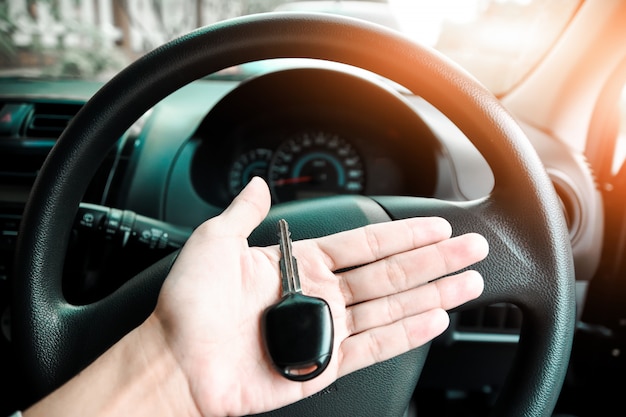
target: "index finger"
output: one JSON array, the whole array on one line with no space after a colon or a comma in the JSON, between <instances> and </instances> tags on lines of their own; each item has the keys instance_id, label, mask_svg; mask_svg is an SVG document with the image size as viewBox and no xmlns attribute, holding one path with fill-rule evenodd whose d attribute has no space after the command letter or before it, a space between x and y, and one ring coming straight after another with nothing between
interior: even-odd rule
<instances>
[{"instance_id":1,"label":"index finger","mask_svg":"<svg viewBox=\"0 0 626 417\"><path fill-rule=\"evenodd\" d=\"M452 232L450 224L444 219L437 217L420 217L374 224L359 228L315 239L315 243L325 256L325 262L330 271L366 264L392 255L435 243L449 238Z\"/></svg>"}]
</instances>

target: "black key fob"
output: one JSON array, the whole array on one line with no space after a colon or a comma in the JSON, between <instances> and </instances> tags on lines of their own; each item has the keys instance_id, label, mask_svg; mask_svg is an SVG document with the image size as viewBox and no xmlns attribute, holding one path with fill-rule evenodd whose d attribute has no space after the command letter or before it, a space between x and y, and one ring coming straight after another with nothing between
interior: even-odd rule
<instances>
[{"instance_id":1,"label":"black key fob","mask_svg":"<svg viewBox=\"0 0 626 417\"><path fill-rule=\"evenodd\" d=\"M276 369L285 377L294 381L307 381L319 375L327 367L332 355L334 331L330 308L326 301L320 298L312 297L297 292L285 295L280 301L267 309L264 314L263 323L264 338L269 355Z\"/></svg>"}]
</instances>

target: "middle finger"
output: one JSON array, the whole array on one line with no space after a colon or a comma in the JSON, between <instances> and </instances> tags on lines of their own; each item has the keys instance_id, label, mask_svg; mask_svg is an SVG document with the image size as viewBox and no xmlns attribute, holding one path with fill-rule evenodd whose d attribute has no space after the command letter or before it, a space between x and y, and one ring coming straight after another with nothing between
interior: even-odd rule
<instances>
[{"instance_id":1,"label":"middle finger","mask_svg":"<svg viewBox=\"0 0 626 417\"><path fill-rule=\"evenodd\" d=\"M478 234L470 233L389 257L355 269L344 272L338 275L340 287L344 296L346 306L404 291L413 288L442 276L455 272L483 259L488 254L488 245L485 239Z\"/></svg>"}]
</instances>

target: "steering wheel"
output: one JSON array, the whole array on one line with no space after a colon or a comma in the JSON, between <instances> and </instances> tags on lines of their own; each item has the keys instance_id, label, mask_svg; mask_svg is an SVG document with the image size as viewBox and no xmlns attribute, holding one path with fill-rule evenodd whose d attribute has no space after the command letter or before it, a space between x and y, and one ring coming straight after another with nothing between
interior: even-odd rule
<instances>
[{"instance_id":1,"label":"steering wheel","mask_svg":"<svg viewBox=\"0 0 626 417\"><path fill-rule=\"evenodd\" d=\"M401 84L441 110L466 134L492 167L496 185L487 197L463 203L413 197L388 197L342 196L308 202L295 202L274 206L269 217L250 238L253 244L274 244L274 224L278 216L288 218L296 238L318 236L371 223L414 216L440 215L450 221L456 234L472 231L483 234L490 243L490 256L476 266L485 278L484 295L460 309L506 302L516 304L524 314L517 354L492 412L497 416L524 415L549 416L554 409L567 368L574 331L575 307L573 262L567 230L556 193L539 158L518 125L491 93L463 70L434 51L417 45L399 34L376 25L338 16L300 13L268 13L234 19L194 31L155 50L126 68L95 94L73 120L47 158L37 178L22 219L16 258L13 316L14 343L24 362L25 381L34 401L70 378L147 317L155 305L158 292L174 258L174 254L151 266L106 298L88 305L73 306L64 299L61 282L65 253L77 208L90 180L107 151L132 123L164 97L196 79L220 69L262 59L289 57L325 59L364 68ZM266 415L324 415L401 416L406 409L428 352L427 346L341 378L321 393Z\"/></svg>"}]
</instances>

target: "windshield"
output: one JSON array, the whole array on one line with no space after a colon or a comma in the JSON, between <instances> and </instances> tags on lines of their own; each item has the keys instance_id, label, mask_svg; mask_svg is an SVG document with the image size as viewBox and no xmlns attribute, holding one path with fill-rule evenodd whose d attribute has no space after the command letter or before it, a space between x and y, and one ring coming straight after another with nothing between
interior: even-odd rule
<instances>
[{"instance_id":1,"label":"windshield","mask_svg":"<svg viewBox=\"0 0 626 417\"><path fill-rule=\"evenodd\" d=\"M582 0L400 0L378 1L305 1L289 2L282 0L6 0L0 3L0 76L65 77L106 80L138 57L168 41L201 26L245 14L291 10L336 13L367 20L399 30L418 42L434 47L463 66L496 94L505 93L531 70L556 40L572 17Z\"/></svg>"}]
</instances>

